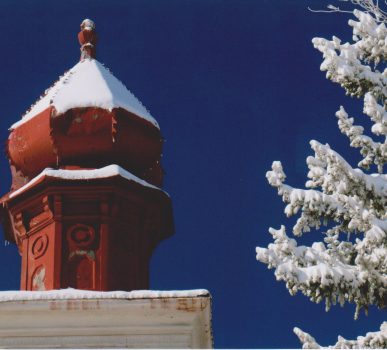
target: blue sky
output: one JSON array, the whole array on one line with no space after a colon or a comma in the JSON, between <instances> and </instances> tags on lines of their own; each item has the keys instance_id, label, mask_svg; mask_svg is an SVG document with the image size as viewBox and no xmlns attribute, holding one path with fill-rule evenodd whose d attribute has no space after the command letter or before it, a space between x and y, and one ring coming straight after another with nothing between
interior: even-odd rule
<instances>
[{"instance_id":1,"label":"blue sky","mask_svg":"<svg viewBox=\"0 0 387 350\"><path fill-rule=\"evenodd\" d=\"M329 144L355 165L359 157L338 130L334 114L341 104L361 119L361 103L345 96L343 90L325 79L325 74L319 71L321 56L312 46L311 39L316 36L329 37L335 35L347 41L351 36L350 28L346 25L349 15L339 14L334 15L310 13L306 7L323 8L328 2L299 0L106 0L82 1L2 0L0 16L0 94L1 98L0 137L4 145L8 135L7 128L21 117L25 110L66 70L76 64L79 58L79 45L76 37L80 22L87 16L96 22L99 39L97 56L142 102L158 121L165 140L163 164L166 173L164 186L173 199L176 235L158 246L151 263L151 289L180 289L207 288L213 296L213 328L216 348L294 348L300 345L292 330L295 325L311 333L324 345L334 343L338 333L349 339L376 329L385 318L384 312L372 309L368 318L363 313L357 321L353 320L354 306L336 307L326 314L324 304L314 305L301 295L291 297L283 284L276 282L273 273L255 260L255 245L265 246L271 241L267 229L285 224L290 228L293 221L285 218L282 201L266 182L265 175L273 160L282 160L290 185L303 186L306 176L305 157L310 155L309 140L314 139ZM0 245L0 290L18 289L20 260L15 247ZM8 164L4 154L0 157L1 193L6 193L11 185ZM313 232L304 238L307 243L320 238L321 234Z\"/></svg>"}]
</instances>

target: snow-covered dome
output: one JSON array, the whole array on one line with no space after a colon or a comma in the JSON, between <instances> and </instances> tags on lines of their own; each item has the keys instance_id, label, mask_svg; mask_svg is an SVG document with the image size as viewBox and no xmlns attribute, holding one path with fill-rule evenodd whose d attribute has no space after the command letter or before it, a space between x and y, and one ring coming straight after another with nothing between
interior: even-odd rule
<instances>
[{"instance_id":1,"label":"snow-covered dome","mask_svg":"<svg viewBox=\"0 0 387 350\"><path fill-rule=\"evenodd\" d=\"M12 125L8 143L7 153L12 166L13 178L12 189L17 189L47 168L62 169L73 168L94 169L116 164L131 172L136 176L156 186L161 186L163 174L160 163L161 159L163 139L156 121L138 99L102 64L96 60L96 49L97 37L94 23L90 20L84 20L78 37L81 48L81 60L61 77L26 113L21 120Z\"/></svg>"},{"instance_id":2,"label":"snow-covered dome","mask_svg":"<svg viewBox=\"0 0 387 350\"><path fill-rule=\"evenodd\" d=\"M87 58L82 60L62 76L51 88L47 90L44 96L24 115L22 119L11 126L12 130L51 106L55 107L56 114L62 114L72 108L93 107L99 107L110 111L114 108L122 108L148 121L158 128L158 125L156 121L138 99L103 65L95 59L91 58Z\"/></svg>"}]
</instances>

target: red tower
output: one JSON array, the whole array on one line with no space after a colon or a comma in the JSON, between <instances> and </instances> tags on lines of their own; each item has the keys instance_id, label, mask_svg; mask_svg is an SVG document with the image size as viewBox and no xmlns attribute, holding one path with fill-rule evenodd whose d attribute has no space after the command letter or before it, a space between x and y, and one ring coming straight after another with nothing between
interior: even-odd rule
<instances>
[{"instance_id":1,"label":"red tower","mask_svg":"<svg viewBox=\"0 0 387 350\"><path fill-rule=\"evenodd\" d=\"M7 241L16 243L22 258L21 289L28 290L56 289L69 287L93 290L128 290L148 288L148 265L153 250L159 242L173 234L173 223L171 201L168 195L160 189L163 174L160 163L163 142L157 122L144 107L95 57L97 40L94 23L90 20L84 20L78 35L81 46L81 60L73 68L66 72L24 116L21 120L12 126L7 148L12 174L12 184L10 192L1 198L1 217Z\"/></svg>"}]
</instances>

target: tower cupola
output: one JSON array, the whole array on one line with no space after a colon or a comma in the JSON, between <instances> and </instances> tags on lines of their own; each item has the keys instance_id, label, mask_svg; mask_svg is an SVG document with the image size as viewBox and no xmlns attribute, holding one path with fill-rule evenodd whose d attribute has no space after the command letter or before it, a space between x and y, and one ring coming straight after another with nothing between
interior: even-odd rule
<instances>
[{"instance_id":1,"label":"tower cupola","mask_svg":"<svg viewBox=\"0 0 387 350\"><path fill-rule=\"evenodd\" d=\"M81 47L81 60L56 81L25 114L22 119L11 126L7 149L12 175L11 191L2 197L1 216L7 240L16 243L22 256L21 289L34 290L55 289L69 287L94 290L127 290L148 288L148 266L152 252L159 242L173 234L173 218L170 198L161 188L163 175L161 160L163 139L157 122L137 98L102 64L96 60L97 38L94 21L87 19L82 22L78 37Z\"/></svg>"}]
</instances>

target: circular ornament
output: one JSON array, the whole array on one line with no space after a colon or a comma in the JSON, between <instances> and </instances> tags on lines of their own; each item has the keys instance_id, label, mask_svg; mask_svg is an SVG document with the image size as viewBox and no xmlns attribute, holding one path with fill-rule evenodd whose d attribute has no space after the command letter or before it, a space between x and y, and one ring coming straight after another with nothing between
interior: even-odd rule
<instances>
[{"instance_id":1,"label":"circular ornament","mask_svg":"<svg viewBox=\"0 0 387 350\"><path fill-rule=\"evenodd\" d=\"M83 247L85 247L89 245L94 241L95 237L95 233L94 229L90 226L82 224L76 224L69 229L67 233L67 238L70 242L74 243L78 246Z\"/></svg>"},{"instance_id":2,"label":"circular ornament","mask_svg":"<svg viewBox=\"0 0 387 350\"><path fill-rule=\"evenodd\" d=\"M48 236L45 234L42 235L36 238L32 244L31 252L34 258L37 259L43 256L45 253L47 249L48 245Z\"/></svg>"}]
</instances>

